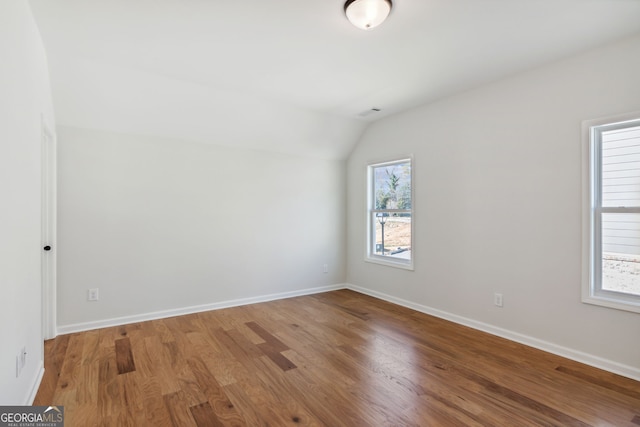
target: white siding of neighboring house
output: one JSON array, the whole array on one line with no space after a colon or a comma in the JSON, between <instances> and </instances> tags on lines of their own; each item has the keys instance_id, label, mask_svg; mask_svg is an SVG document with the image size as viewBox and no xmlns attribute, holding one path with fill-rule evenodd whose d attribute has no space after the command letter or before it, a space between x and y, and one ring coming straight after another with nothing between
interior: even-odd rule
<instances>
[{"instance_id":1,"label":"white siding of neighboring house","mask_svg":"<svg viewBox=\"0 0 640 427\"><path fill-rule=\"evenodd\" d=\"M640 127L604 132L602 142L602 207L640 207ZM602 226L603 252L640 256L640 214L626 213L609 213L602 216Z\"/></svg>"}]
</instances>

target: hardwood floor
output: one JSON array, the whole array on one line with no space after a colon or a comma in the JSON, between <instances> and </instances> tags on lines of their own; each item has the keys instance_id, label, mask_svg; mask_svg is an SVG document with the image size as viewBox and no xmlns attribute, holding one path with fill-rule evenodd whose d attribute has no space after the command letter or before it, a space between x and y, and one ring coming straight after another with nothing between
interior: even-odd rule
<instances>
[{"instance_id":1,"label":"hardwood floor","mask_svg":"<svg viewBox=\"0 0 640 427\"><path fill-rule=\"evenodd\" d=\"M350 426L640 426L640 383L462 326L346 290L319 294L60 336L45 343L45 375L34 405L65 405L66 426L284 426L289 425Z\"/></svg>"}]
</instances>

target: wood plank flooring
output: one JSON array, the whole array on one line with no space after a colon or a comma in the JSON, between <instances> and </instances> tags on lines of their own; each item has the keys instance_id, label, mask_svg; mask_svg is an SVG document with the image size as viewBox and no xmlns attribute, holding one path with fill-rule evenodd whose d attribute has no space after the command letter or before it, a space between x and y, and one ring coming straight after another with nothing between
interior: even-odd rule
<instances>
[{"instance_id":1,"label":"wood plank flooring","mask_svg":"<svg viewBox=\"0 0 640 427\"><path fill-rule=\"evenodd\" d=\"M45 343L45 375L34 405L65 405L66 426L288 426L640 426L640 383L462 326L346 290L313 295L60 336Z\"/></svg>"}]
</instances>

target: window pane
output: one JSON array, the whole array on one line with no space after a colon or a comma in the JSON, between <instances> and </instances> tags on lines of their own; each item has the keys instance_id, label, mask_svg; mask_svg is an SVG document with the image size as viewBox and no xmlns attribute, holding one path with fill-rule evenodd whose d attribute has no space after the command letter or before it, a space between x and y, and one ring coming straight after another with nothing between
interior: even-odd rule
<instances>
[{"instance_id":1,"label":"window pane","mask_svg":"<svg viewBox=\"0 0 640 427\"><path fill-rule=\"evenodd\" d=\"M372 221L375 225L375 232L374 247L371 253L377 255L409 260L411 259L411 215L407 213L373 213Z\"/></svg>"},{"instance_id":2,"label":"window pane","mask_svg":"<svg viewBox=\"0 0 640 427\"><path fill-rule=\"evenodd\" d=\"M378 166L373 168L373 177L374 181L373 186L375 204L374 209L411 209L411 166L410 162L405 162L388 165Z\"/></svg>"},{"instance_id":3,"label":"window pane","mask_svg":"<svg viewBox=\"0 0 640 427\"><path fill-rule=\"evenodd\" d=\"M412 159L400 159L399 160L369 165L367 169L368 178L367 182L369 195L368 206L369 214L367 240L367 260L373 262L405 269L413 270L412 237Z\"/></svg>"},{"instance_id":4,"label":"window pane","mask_svg":"<svg viewBox=\"0 0 640 427\"><path fill-rule=\"evenodd\" d=\"M640 214L632 213L602 213L602 290L626 293L640 296Z\"/></svg>"},{"instance_id":5,"label":"window pane","mask_svg":"<svg viewBox=\"0 0 640 427\"><path fill-rule=\"evenodd\" d=\"M602 207L640 207L640 126L602 132Z\"/></svg>"}]
</instances>

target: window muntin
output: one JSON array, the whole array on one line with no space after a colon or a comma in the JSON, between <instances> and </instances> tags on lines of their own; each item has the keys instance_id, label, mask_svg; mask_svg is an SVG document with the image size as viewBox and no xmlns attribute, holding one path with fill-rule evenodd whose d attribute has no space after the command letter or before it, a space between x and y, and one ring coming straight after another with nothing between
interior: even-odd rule
<instances>
[{"instance_id":1,"label":"window muntin","mask_svg":"<svg viewBox=\"0 0 640 427\"><path fill-rule=\"evenodd\" d=\"M595 125L589 128L589 246L589 270L583 297L585 302L640 312L640 119Z\"/></svg>"},{"instance_id":2,"label":"window muntin","mask_svg":"<svg viewBox=\"0 0 640 427\"><path fill-rule=\"evenodd\" d=\"M413 269L413 200L412 159L402 159L393 161L368 165L368 215L367 260L408 269Z\"/></svg>"}]
</instances>

